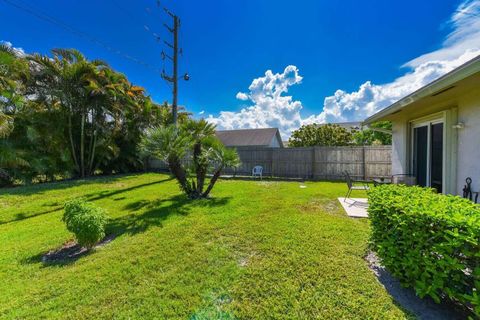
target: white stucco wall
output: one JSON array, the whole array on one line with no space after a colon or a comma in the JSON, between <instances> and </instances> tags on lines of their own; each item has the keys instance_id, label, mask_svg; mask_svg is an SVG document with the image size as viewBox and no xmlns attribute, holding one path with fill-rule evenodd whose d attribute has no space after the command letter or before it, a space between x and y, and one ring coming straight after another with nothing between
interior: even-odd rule
<instances>
[{"instance_id":1,"label":"white stucco wall","mask_svg":"<svg viewBox=\"0 0 480 320\"><path fill-rule=\"evenodd\" d=\"M392 174L403 174L408 173L407 156L407 136L408 124L406 120L402 119L398 119L392 123L392 132L393 136L392 143Z\"/></svg>"},{"instance_id":2,"label":"white stucco wall","mask_svg":"<svg viewBox=\"0 0 480 320\"><path fill-rule=\"evenodd\" d=\"M462 129L458 129L457 178L457 194L461 195L466 177L471 177L473 180L472 186L475 191L480 191L480 89L465 96L460 99L458 109L458 121L464 123L465 127Z\"/></svg>"}]
</instances>

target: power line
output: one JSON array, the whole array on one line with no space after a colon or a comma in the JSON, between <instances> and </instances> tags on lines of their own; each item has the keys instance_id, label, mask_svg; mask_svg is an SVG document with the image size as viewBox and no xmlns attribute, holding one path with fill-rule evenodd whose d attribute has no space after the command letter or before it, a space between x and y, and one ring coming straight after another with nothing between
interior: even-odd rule
<instances>
[{"instance_id":1,"label":"power line","mask_svg":"<svg viewBox=\"0 0 480 320\"><path fill-rule=\"evenodd\" d=\"M115 0L111 0L111 4L112 2L116 8L121 11L129 18L134 22L137 24L141 25L146 32L153 36L153 37L158 43L161 39L161 38L159 34L153 31L152 30L149 25L143 22L138 16L134 15L130 12L127 10L116 1Z\"/></svg>"},{"instance_id":2,"label":"power line","mask_svg":"<svg viewBox=\"0 0 480 320\"><path fill-rule=\"evenodd\" d=\"M102 47L110 52L111 52L122 57L140 65L146 68L161 74L161 70L152 65L134 57L119 50L109 45L95 37L79 30L69 25L58 19L48 15L42 12L36 11L31 7L28 6L28 5L16 3L11 0L0 0L7 4L27 13L41 20L45 21L63 29L71 33L90 42Z\"/></svg>"}]
</instances>

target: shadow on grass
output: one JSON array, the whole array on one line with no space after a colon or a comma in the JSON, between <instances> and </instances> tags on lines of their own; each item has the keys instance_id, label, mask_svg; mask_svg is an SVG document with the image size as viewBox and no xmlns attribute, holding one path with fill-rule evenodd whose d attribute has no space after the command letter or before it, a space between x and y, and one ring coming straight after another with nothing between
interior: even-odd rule
<instances>
[{"instance_id":1,"label":"shadow on grass","mask_svg":"<svg viewBox=\"0 0 480 320\"><path fill-rule=\"evenodd\" d=\"M174 178L168 178L166 179L160 180L142 184L132 186L127 188L116 190L111 191L105 190L98 192L88 194L83 197L88 201L94 201L114 196L140 188L171 181ZM54 207L54 208L47 210L31 214L25 213L19 213L14 216L16 217L9 220L0 221L0 225L16 222L35 217L55 212L63 209L63 205L56 202L54 206L50 203L43 205L49 207ZM118 197L113 200L122 200L127 197Z\"/></svg>"},{"instance_id":2,"label":"shadow on grass","mask_svg":"<svg viewBox=\"0 0 480 320\"><path fill-rule=\"evenodd\" d=\"M8 195L27 196L34 194L42 194L46 191L55 190L60 190L67 189L83 185L85 185L105 182L106 183L112 183L123 180L130 177L134 177L143 173L134 174L130 173L125 174L111 175L103 175L95 176L84 178L76 178L68 179L57 181L50 182L21 185L10 187L0 188L0 194L4 195Z\"/></svg>"},{"instance_id":3,"label":"shadow on grass","mask_svg":"<svg viewBox=\"0 0 480 320\"><path fill-rule=\"evenodd\" d=\"M108 233L119 235L126 233L131 235L146 231L150 226L162 227L162 222L172 215L181 215L186 216L193 208L204 207L213 207L226 205L229 201L230 197L204 199L196 200L192 200L182 194L165 199L158 199L153 201L141 200L129 203L124 208L133 212L145 209L144 213L138 214L133 213L116 219L108 226Z\"/></svg>"},{"instance_id":4,"label":"shadow on grass","mask_svg":"<svg viewBox=\"0 0 480 320\"><path fill-rule=\"evenodd\" d=\"M111 191L105 190L99 192L88 194L83 197L84 198L89 201L94 201L102 199L109 197L111 197L127 192L132 191L136 189L150 186L170 181L174 179L173 177L169 177L169 178L142 184L122 189L116 190ZM114 198L114 200L121 200L125 198L126 197L116 197L118 198Z\"/></svg>"},{"instance_id":5,"label":"shadow on grass","mask_svg":"<svg viewBox=\"0 0 480 320\"><path fill-rule=\"evenodd\" d=\"M181 194L169 198L150 201L142 200L133 202L126 205L124 208L135 211L142 209L147 209L139 214L133 213L111 220L106 229L107 237L95 248L98 248L110 242L114 239L124 234L134 235L144 232L152 227L162 227L164 222L169 216L176 215L187 216L193 208L224 206L230 201L230 197L204 199L198 200L192 200ZM87 251L77 246L65 245L63 247L53 251L55 256L59 259L48 257L52 255L52 251L39 253L24 260L24 263L42 263L42 267L55 266L63 266L71 264L83 257L94 253L96 249Z\"/></svg>"}]
</instances>

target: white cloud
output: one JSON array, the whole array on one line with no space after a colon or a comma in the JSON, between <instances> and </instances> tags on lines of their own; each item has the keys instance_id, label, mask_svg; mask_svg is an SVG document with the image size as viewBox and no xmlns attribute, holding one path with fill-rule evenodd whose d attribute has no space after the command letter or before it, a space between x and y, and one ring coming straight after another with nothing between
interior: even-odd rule
<instances>
[{"instance_id":1,"label":"white cloud","mask_svg":"<svg viewBox=\"0 0 480 320\"><path fill-rule=\"evenodd\" d=\"M206 112L203 110L201 111L197 114L202 115Z\"/></svg>"},{"instance_id":2,"label":"white cloud","mask_svg":"<svg viewBox=\"0 0 480 320\"><path fill-rule=\"evenodd\" d=\"M282 74L274 74L269 69L263 77L255 79L249 87L250 93L237 92L237 99L251 101L253 105L242 109L238 112L222 111L218 117L209 116L208 120L225 129L242 128L279 127L284 137L288 137L292 131L302 124L313 123L356 121L362 120L425 85L480 54L480 0L467 0L461 4L453 14L448 22L452 31L446 38L439 49L420 56L404 64L408 71L402 76L389 83L383 84L375 84L370 81L363 83L357 91L349 92L338 90L331 96L325 98L322 112L318 114L302 117L300 113L302 106L301 101L294 101L292 97L281 95L288 91L288 87L300 83L302 79L295 66L288 66Z\"/></svg>"},{"instance_id":3,"label":"white cloud","mask_svg":"<svg viewBox=\"0 0 480 320\"><path fill-rule=\"evenodd\" d=\"M0 40L0 44L12 49L15 54L20 57L26 56L25 55L25 50L24 52L23 48L15 47L13 47L12 43L7 41Z\"/></svg>"},{"instance_id":4,"label":"white cloud","mask_svg":"<svg viewBox=\"0 0 480 320\"><path fill-rule=\"evenodd\" d=\"M301 124L301 120L300 111L302 106L300 101L294 101L291 96L284 96L290 86L301 83L302 78L299 74L298 70L296 66L291 65L286 67L283 72L274 74L271 70L266 71L264 76L254 79L249 87L249 94L239 92L236 97L241 100L249 99L254 105L242 109L238 112L234 112L222 111L218 117L209 116L207 120L215 124L221 129L248 128L277 127L279 128L283 136L288 136L292 130L298 128Z\"/></svg>"},{"instance_id":5,"label":"white cloud","mask_svg":"<svg viewBox=\"0 0 480 320\"><path fill-rule=\"evenodd\" d=\"M248 95L242 92L238 92L236 96L237 99L245 101L249 99Z\"/></svg>"}]
</instances>

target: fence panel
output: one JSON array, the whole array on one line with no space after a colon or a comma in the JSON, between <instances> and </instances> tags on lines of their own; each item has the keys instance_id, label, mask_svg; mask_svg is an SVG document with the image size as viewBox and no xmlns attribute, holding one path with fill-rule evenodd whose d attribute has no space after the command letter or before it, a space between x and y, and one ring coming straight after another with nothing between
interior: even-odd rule
<instances>
[{"instance_id":1,"label":"fence panel","mask_svg":"<svg viewBox=\"0 0 480 320\"><path fill-rule=\"evenodd\" d=\"M225 174L246 175L251 175L253 167L259 165L263 167L265 176L308 179L337 180L343 179L343 174L346 170L355 179L370 179L378 177L387 177L391 175L391 146L356 146L352 147L320 147L298 148L276 148L246 147L236 148L242 163L240 167L234 170L230 169L225 170ZM149 162L151 169L168 169L163 162L154 159Z\"/></svg>"}]
</instances>

